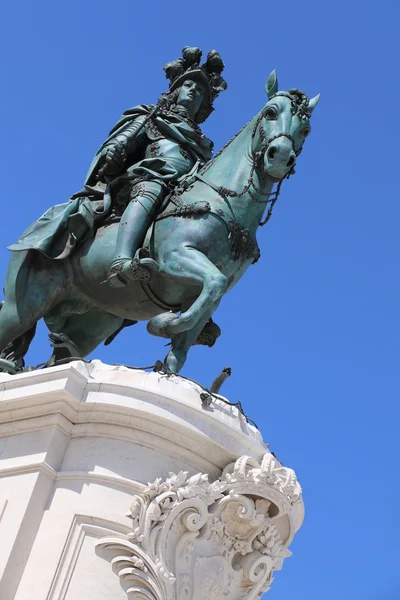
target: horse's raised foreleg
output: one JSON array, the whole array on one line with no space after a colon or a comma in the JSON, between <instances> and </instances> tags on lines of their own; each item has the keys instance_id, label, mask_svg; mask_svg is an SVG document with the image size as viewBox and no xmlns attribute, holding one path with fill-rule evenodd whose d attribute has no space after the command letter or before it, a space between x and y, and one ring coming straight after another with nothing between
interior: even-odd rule
<instances>
[{"instance_id":1,"label":"horse's raised foreleg","mask_svg":"<svg viewBox=\"0 0 400 600\"><path fill-rule=\"evenodd\" d=\"M189 349L193 345L206 324L219 305L220 300L218 300L203 314L192 329L178 334L172 337L171 344L171 348L164 362L167 368L174 373L179 373L185 363Z\"/></svg>"},{"instance_id":2,"label":"horse's raised foreleg","mask_svg":"<svg viewBox=\"0 0 400 600\"><path fill-rule=\"evenodd\" d=\"M151 319L147 327L149 332L158 336L172 338L179 333L193 329L201 317L210 311L215 302L219 300L227 289L228 281L221 271L201 252L195 248L183 245L167 253L159 259L161 271L182 283L186 283L190 286L202 287L200 294L190 307L178 316L172 313L163 313Z\"/></svg>"}]
</instances>

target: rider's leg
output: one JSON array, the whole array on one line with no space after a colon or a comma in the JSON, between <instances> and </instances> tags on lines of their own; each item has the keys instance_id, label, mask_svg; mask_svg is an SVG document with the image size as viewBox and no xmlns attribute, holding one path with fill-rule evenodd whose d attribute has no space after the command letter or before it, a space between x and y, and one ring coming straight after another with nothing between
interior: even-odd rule
<instances>
[{"instance_id":1,"label":"rider's leg","mask_svg":"<svg viewBox=\"0 0 400 600\"><path fill-rule=\"evenodd\" d=\"M165 196L165 186L159 182L153 181L145 181L134 185L131 190L130 195L130 201L121 218L118 231L116 253L108 274L107 280L111 286L118 287L124 285L131 280L140 278L140 274L138 269L133 260L145 237L147 230L151 224L155 214Z\"/></svg>"}]
</instances>

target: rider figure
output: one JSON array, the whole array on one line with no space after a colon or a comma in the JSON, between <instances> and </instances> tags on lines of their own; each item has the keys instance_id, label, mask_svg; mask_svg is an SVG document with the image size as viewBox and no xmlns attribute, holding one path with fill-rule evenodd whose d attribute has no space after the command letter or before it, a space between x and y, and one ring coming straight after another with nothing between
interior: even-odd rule
<instances>
[{"instance_id":1,"label":"rider figure","mask_svg":"<svg viewBox=\"0 0 400 600\"><path fill-rule=\"evenodd\" d=\"M141 249L146 233L172 184L193 170L198 168L211 158L212 142L202 134L198 124L204 121L213 110L212 104L216 96L227 87L220 75L224 67L221 57L214 51L210 52L205 63L200 68L201 50L187 47L182 50L183 57L163 67L171 83L169 92L162 97L154 113L154 106L140 106L126 111L96 155L88 173L86 188L93 189L107 182L111 196L114 214L121 215L117 238L116 253L107 275L107 281L111 286L120 287L132 280L150 276L145 266L156 267L156 262L146 257L141 264Z\"/></svg>"},{"instance_id":2,"label":"rider figure","mask_svg":"<svg viewBox=\"0 0 400 600\"><path fill-rule=\"evenodd\" d=\"M170 82L169 91L163 95L157 105L141 105L125 111L93 159L83 189L73 195L69 202L51 207L21 235L18 241L8 248L13 251L36 250L55 260L65 259L72 254L79 243L95 235L96 230L108 221L120 218L115 256L107 274L107 282L114 287L122 286L134 279L147 279L151 276L148 267L157 269L158 265L141 250L146 233L167 194L179 180L206 163L212 156L212 143L201 131L199 125L212 113L214 100L227 86L221 75L224 65L220 55L214 50L209 53L205 63L200 66L202 52L199 48L184 47L181 57L163 67Z\"/></svg>"}]
</instances>

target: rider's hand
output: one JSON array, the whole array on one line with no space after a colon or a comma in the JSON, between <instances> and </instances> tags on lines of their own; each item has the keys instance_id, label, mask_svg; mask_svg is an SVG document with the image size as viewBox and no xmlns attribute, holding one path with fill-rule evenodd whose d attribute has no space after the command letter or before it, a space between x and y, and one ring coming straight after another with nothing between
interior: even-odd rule
<instances>
[{"instance_id":1,"label":"rider's hand","mask_svg":"<svg viewBox=\"0 0 400 600\"><path fill-rule=\"evenodd\" d=\"M123 167L125 159L125 148L120 144L116 144L118 145L108 147L103 157L103 162L101 167L98 172L98 179L102 181L104 177L117 175Z\"/></svg>"}]
</instances>

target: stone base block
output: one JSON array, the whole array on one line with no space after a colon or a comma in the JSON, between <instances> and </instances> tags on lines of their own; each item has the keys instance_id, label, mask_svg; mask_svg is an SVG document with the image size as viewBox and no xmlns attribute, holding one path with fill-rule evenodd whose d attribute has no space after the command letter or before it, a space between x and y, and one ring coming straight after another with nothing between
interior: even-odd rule
<instances>
[{"instance_id":1,"label":"stone base block","mask_svg":"<svg viewBox=\"0 0 400 600\"><path fill-rule=\"evenodd\" d=\"M271 583L273 570L280 567L288 546L304 517L299 486L292 471L281 466L268 451L260 435L235 408L216 400L204 408L200 398L201 388L181 378L110 366L94 361L89 364L79 362L16 376L0 375L0 598L7 600L98 600L212 598L225 594L226 600L262 593Z\"/></svg>"}]
</instances>

